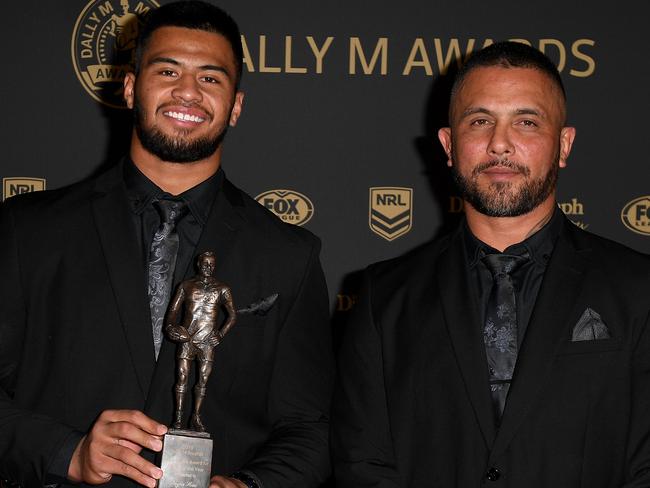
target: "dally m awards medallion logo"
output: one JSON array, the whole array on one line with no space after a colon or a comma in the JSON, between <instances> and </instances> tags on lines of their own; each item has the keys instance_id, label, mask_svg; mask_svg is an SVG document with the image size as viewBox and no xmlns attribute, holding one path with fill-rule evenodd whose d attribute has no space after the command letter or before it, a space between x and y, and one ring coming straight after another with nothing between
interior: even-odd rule
<instances>
[{"instance_id":1,"label":"dally m awards medallion logo","mask_svg":"<svg viewBox=\"0 0 650 488\"><path fill-rule=\"evenodd\" d=\"M391 241L409 232L412 226L412 210L413 190L410 188L394 187L373 187L369 189L370 200L369 225L371 230L386 240Z\"/></svg>"},{"instance_id":2,"label":"dally m awards medallion logo","mask_svg":"<svg viewBox=\"0 0 650 488\"><path fill-rule=\"evenodd\" d=\"M123 81L126 73L134 70L136 41L142 22L150 10L160 5L154 0L92 0L86 6L79 16L74 27L71 44L72 61L77 77L86 91L97 101L113 108L126 108L123 98Z\"/></svg>"},{"instance_id":3,"label":"dally m awards medallion logo","mask_svg":"<svg viewBox=\"0 0 650 488\"><path fill-rule=\"evenodd\" d=\"M648 236L650 233L650 196L641 196L627 203L622 210L621 215L622 221L627 228L636 233Z\"/></svg>"},{"instance_id":4,"label":"dally m awards medallion logo","mask_svg":"<svg viewBox=\"0 0 650 488\"><path fill-rule=\"evenodd\" d=\"M269 210L285 222L301 226L308 222L312 217L314 213L314 206L310 199L305 195L294 190L280 189L265 192L260 194L255 197L256 201Z\"/></svg>"},{"instance_id":5,"label":"dally m awards medallion logo","mask_svg":"<svg viewBox=\"0 0 650 488\"><path fill-rule=\"evenodd\" d=\"M46 179L41 178L23 177L11 177L9 178L3 178L3 193L2 197L3 201L8 198L17 195L32 192L46 190Z\"/></svg>"}]
</instances>

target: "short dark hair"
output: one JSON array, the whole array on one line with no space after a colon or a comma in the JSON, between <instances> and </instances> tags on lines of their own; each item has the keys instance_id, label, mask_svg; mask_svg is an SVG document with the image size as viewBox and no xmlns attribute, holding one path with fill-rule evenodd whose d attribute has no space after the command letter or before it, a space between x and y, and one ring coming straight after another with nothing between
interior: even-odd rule
<instances>
[{"instance_id":1,"label":"short dark hair","mask_svg":"<svg viewBox=\"0 0 650 488\"><path fill-rule=\"evenodd\" d=\"M451 91L451 100L450 111L453 104L453 100L469 73L478 68L485 67L524 68L536 69L546 74L556 85L563 97L563 102L566 102L566 92L560 75L554 63L544 54L537 49L520 42L504 41L490 45L471 55L456 75Z\"/></svg>"},{"instance_id":2,"label":"short dark hair","mask_svg":"<svg viewBox=\"0 0 650 488\"><path fill-rule=\"evenodd\" d=\"M209 3L197 0L187 0L166 4L150 11L139 33L136 51L135 64L135 72L138 73L141 65L142 55L154 31L163 27L180 27L205 31L219 34L225 37L231 46L236 64L236 86L239 86L242 74L243 52L239 27L232 17L223 10Z\"/></svg>"}]
</instances>

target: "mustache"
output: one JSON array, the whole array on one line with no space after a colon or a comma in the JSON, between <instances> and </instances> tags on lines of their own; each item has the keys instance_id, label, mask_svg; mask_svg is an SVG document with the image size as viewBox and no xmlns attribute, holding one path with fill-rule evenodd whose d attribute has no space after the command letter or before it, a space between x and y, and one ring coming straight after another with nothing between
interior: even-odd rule
<instances>
[{"instance_id":1,"label":"mustache","mask_svg":"<svg viewBox=\"0 0 650 488\"><path fill-rule=\"evenodd\" d=\"M495 159L478 164L472 171L472 176L475 177L481 173L487 170L497 167L507 168L518 172L526 176L530 176L530 169L526 166L520 163L506 159Z\"/></svg>"}]
</instances>

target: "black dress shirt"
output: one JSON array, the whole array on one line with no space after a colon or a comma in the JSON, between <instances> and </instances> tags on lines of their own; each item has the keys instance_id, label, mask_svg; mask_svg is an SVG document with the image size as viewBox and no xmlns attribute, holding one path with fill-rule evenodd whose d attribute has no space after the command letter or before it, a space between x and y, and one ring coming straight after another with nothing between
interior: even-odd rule
<instances>
[{"instance_id":1,"label":"black dress shirt","mask_svg":"<svg viewBox=\"0 0 650 488\"><path fill-rule=\"evenodd\" d=\"M160 215L153 205L154 201L162 197L184 201L187 205L189 210L176 224L176 228L179 238L179 247L174 276L174 288L182 279L188 266L194 266L195 250L215 198L223 185L224 173L220 168L214 175L192 188L187 190L180 195L172 196L158 187L141 172L128 157L124 163L124 182L136 230L136 234L142 254L143 272L148 273L147 266L151 242L156 231L160 225ZM146 276L145 282L149 282Z\"/></svg>"},{"instance_id":2,"label":"black dress shirt","mask_svg":"<svg viewBox=\"0 0 650 488\"><path fill-rule=\"evenodd\" d=\"M502 253L529 257L526 261L512 273L512 277L514 286L517 311L517 345L521 347L547 266L563 224L563 217L560 209L556 208L551 219L544 227L522 242L512 245L505 249ZM467 268L469 272L469 281L471 290L478 299L480 324L481 330L484 326L487 306L493 282L492 274L482 260L482 256L501 252L475 238L465 221L463 232L463 239Z\"/></svg>"}]
</instances>

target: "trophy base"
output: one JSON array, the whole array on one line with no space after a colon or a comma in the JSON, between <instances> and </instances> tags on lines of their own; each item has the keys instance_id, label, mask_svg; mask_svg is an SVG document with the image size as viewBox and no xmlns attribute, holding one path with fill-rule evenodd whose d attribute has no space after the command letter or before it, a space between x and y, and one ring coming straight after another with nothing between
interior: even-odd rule
<instances>
[{"instance_id":1,"label":"trophy base","mask_svg":"<svg viewBox=\"0 0 650 488\"><path fill-rule=\"evenodd\" d=\"M213 442L209 433L177 429L169 429L168 433L163 437L163 446L160 464L163 474L157 485L158 488L208 488L210 479Z\"/></svg>"}]
</instances>

